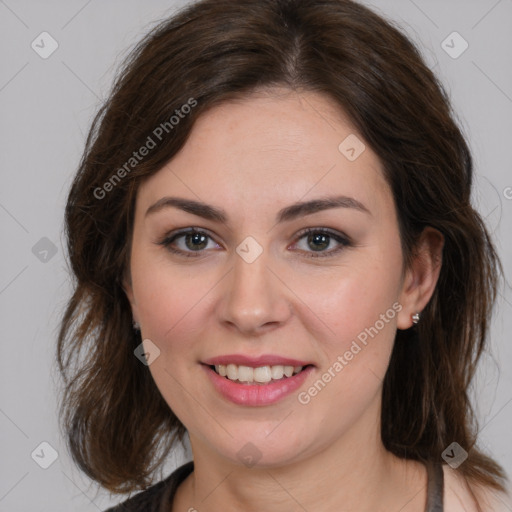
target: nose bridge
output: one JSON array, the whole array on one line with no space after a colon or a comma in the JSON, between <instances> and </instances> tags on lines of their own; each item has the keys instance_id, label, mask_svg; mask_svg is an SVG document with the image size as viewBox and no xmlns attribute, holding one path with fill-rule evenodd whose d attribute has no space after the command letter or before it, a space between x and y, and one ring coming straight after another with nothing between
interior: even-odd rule
<instances>
[{"instance_id":1,"label":"nose bridge","mask_svg":"<svg viewBox=\"0 0 512 512\"><path fill-rule=\"evenodd\" d=\"M221 320L234 325L241 331L257 331L269 324L276 324L284 321L289 313L289 309L285 295L279 280L275 277L270 269L272 265L269 252L265 250L253 240L245 240L237 248L233 256L233 269L227 282L227 289L223 299L222 316Z\"/></svg>"}]
</instances>

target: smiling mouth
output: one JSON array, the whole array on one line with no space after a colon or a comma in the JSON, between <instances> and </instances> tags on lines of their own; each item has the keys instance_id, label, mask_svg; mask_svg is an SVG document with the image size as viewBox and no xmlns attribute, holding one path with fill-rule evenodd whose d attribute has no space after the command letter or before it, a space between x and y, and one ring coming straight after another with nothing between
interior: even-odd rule
<instances>
[{"instance_id":1,"label":"smiling mouth","mask_svg":"<svg viewBox=\"0 0 512 512\"><path fill-rule=\"evenodd\" d=\"M305 369L313 365L300 366L278 365L254 367L232 364L225 365L209 365L209 368L214 371L219 375L233 382L243 384L263 385L273 382L282 381L300 373Z\"/></svg>"}]
</instances>

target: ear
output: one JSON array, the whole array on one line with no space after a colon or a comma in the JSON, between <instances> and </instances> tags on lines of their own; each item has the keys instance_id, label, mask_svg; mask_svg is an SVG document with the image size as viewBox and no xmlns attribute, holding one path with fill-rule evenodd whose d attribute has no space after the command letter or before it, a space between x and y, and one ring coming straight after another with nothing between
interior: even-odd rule
<instances>
[{"instance_id":1,"label":"ear","mask_svg":"<svg viewBox=\"0 0 512 512\"><path fill-rule=\"evenodd\" d=\"M431 227L426 227L423 231L415 247L412 261L410 267L406 270L399 301L402 306L402 309L397 318L397 329L409 329L413 324L412 319L412 315L421 312L427 304L434 292L439 276L442 263L442 252L444 244L444 236L437 230Z\"/></svg>"}]
</instances>

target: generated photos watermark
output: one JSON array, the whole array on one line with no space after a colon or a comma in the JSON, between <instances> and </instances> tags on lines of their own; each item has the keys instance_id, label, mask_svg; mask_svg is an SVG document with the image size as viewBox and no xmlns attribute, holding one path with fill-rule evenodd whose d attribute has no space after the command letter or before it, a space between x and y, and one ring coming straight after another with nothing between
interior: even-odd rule
<instances>
[{"instance_id":1,"label":"generated photos watermark","mask_svg":"<svg viewBox=\"0 0 512 512\"><path fill-rule=\"evenodd\" d=\"M162 141L165 135L169 133L180 123L181 119L184 119L198 103L192 96L188 101L179 108L174 111L174 115L171 116L168 121L163 122L158 125L147 138L145 142L137 151L133 151L132 156L120 167L112 175L101 187L96 187L93 192L94 197L99 200L104 199L119 183L125 177L157 146L158 142Z\"/></svg>"},{"instance_id":2,"label":"generated photos watermark","mask_svg":"<svg viewBox=\"0 0 512 512\"><path fill-rule=\"evenodd\" d=\"M299 402L304 405L309 404L311 400L331 382L368 343L368 337L373 338L402 310L402 306L399 302L395 302L385 313L381 314L378 320L371 326L366 328L357 335L357 339L353 340L348 350L345 351L343 355L339 355L333 363L320 377L316 382L305 391L300 392L297 397Z\"/></svg>"}]
</instances>

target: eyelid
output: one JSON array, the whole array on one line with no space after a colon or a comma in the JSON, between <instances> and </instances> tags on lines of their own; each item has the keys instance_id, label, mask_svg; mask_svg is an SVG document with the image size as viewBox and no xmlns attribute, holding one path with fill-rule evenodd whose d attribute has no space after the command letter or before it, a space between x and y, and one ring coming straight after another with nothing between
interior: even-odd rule
<instances>
[{"instance_id":1,"label":"eyelid","mask_svg":"<svg viewBox=\"0 0 512 512\"><path fill-rule=\"evenodd\" d=\"M300 239L305 235L311 233L325 233L333 237L337 237L347 242L351 242L351 238L344 233L340 231L326 227L309 227L304 229L300 231L295 235L296 239Z\"/></svg>"}]
</instances>

